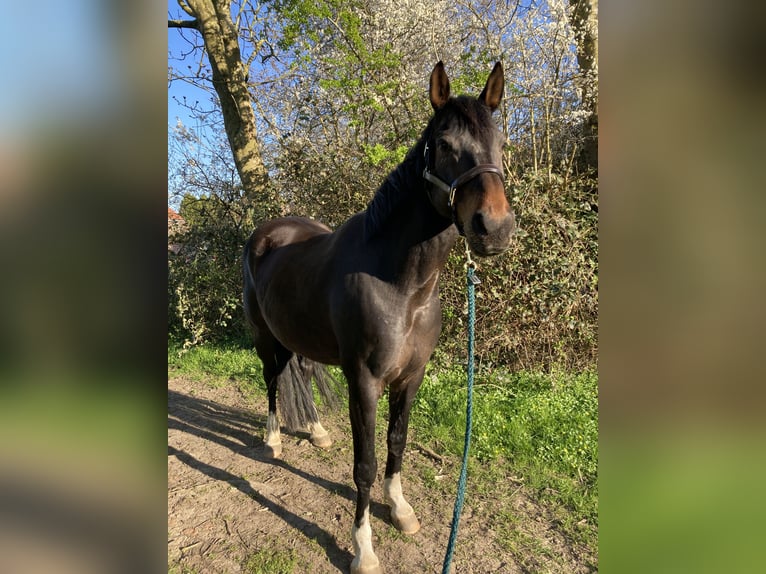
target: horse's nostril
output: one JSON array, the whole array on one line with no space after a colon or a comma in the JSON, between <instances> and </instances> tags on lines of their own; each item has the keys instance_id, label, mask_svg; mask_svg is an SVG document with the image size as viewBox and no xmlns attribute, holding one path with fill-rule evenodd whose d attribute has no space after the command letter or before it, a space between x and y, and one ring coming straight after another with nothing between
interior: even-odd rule
<instances>
[{"instance_id":1,"label":"horse's nostril","mask_svg":"<svg viewBox=\"0 0 766 574\"><path fill-rule=\"evenodd\" d=\"M483 215L480 213L476 213L472 219L472 228L475 234L484 236L488 234L488 231L485 225Z\"/></svg>"}]
</instances>

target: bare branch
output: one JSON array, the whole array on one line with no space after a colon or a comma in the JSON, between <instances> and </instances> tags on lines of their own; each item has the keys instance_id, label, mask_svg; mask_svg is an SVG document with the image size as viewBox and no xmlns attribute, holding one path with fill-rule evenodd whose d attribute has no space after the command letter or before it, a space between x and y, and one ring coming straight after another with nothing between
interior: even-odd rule
<instances>
[{"instance_id":1,"label":"bare branch","mask_svg":"<svg viewBox=\"0 0 766 574\"><path fill-rule=\"evenodd\" d=\"M189 15L195 18L197 16L192 9L187 3L185 0L178 0L178 3L181 8Z\"/></svg>"},{"instance_id":2,"label":"bare branch","mask_svg":"<svg viewBox=\"0 0 766 574\"><path fill-rule=\"evenodd\" d=\"M199 25L198 20L168 20L168 28L182 28L199 29Z\"/></svg>"}]
</instances>

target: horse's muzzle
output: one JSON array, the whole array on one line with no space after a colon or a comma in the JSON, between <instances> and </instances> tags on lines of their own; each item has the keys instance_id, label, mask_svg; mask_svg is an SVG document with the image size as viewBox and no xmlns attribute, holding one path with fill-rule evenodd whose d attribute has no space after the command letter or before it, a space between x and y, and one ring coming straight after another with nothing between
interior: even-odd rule
<instances>
[{"instance_id":1,"label":"horse's muzzle","mask_svg":"<svg viewBox=\"0 0 766 574\"><path fill-rule=\"evenodd\" d=\"M499 217L494 217L482 211L475 212L469 225L465 226L465 234L472 251L479 256L491 256L499 254L507 250L509 246L516 227L514 212L510 210Z\"/></svg>"}]
</instances>

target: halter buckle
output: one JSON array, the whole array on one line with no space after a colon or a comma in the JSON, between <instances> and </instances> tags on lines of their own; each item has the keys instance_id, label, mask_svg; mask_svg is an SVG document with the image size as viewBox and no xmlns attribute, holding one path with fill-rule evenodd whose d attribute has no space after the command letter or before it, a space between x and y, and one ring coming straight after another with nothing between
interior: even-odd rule
<instances>
[{"instance_id":1,"label":"halter buckle","mask_svg":"<svg viewBox=\"0 0 766 574\"><path fill-rule=\"evenodd\" d=\"M428 142L426 142L424 148L425 167L422 175L425 180L447 193L447 206L451 212L451 216L454 224L458 227L458 231L463 235L462 229L457 221L456 208L455 203L456 191L460 186L483 173L493 173L499 177L504 182L504 174L502 168L492 164L480 164L468 170L448 184L436 175L429 171L428 153L429 149Z\"/></svg>"}]
</instances>

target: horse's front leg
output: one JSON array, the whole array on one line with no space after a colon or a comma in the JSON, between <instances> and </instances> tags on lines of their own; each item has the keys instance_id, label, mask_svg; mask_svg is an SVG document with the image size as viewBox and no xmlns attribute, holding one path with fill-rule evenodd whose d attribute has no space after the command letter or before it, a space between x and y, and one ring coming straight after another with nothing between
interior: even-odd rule
<instances>
[{"instance_id":1,"label":"horse's front leg","mask_svg":"<svg viewBox=\"0 0 766 574\"><path fill-rule=\"evenodd\" d=\"M391 508L391 521L397 529L407 534L413 534L419 530L420 524L411 505L403 498L401 483L401 471L403 455L406 443L410 411L415 394L422 381L424 368L414 376L398 385L392 385L389 391L389 422L387 439L388 453L384 482L384 497L386 502Z\"/></svg>"},{"instance_id":2,"label":"horse's front leg","mask_svg":"<svg viewBox=\"0 0 766 574\"><path fill-rule=\"evenodd\" d=\"M370 375L364 376L351 376L347 375L349 386L349 405L354 447L354 463L353 476L357 489L357 500L354 524L352 530L352 539L355 555L351 565L351 574L382 574L378 559L372 548L372 534L369 511L371 487L376 477L377 465L375 454L375 422L377 402L379 398L379 382Z\"/></svg>"}]
</instances>

